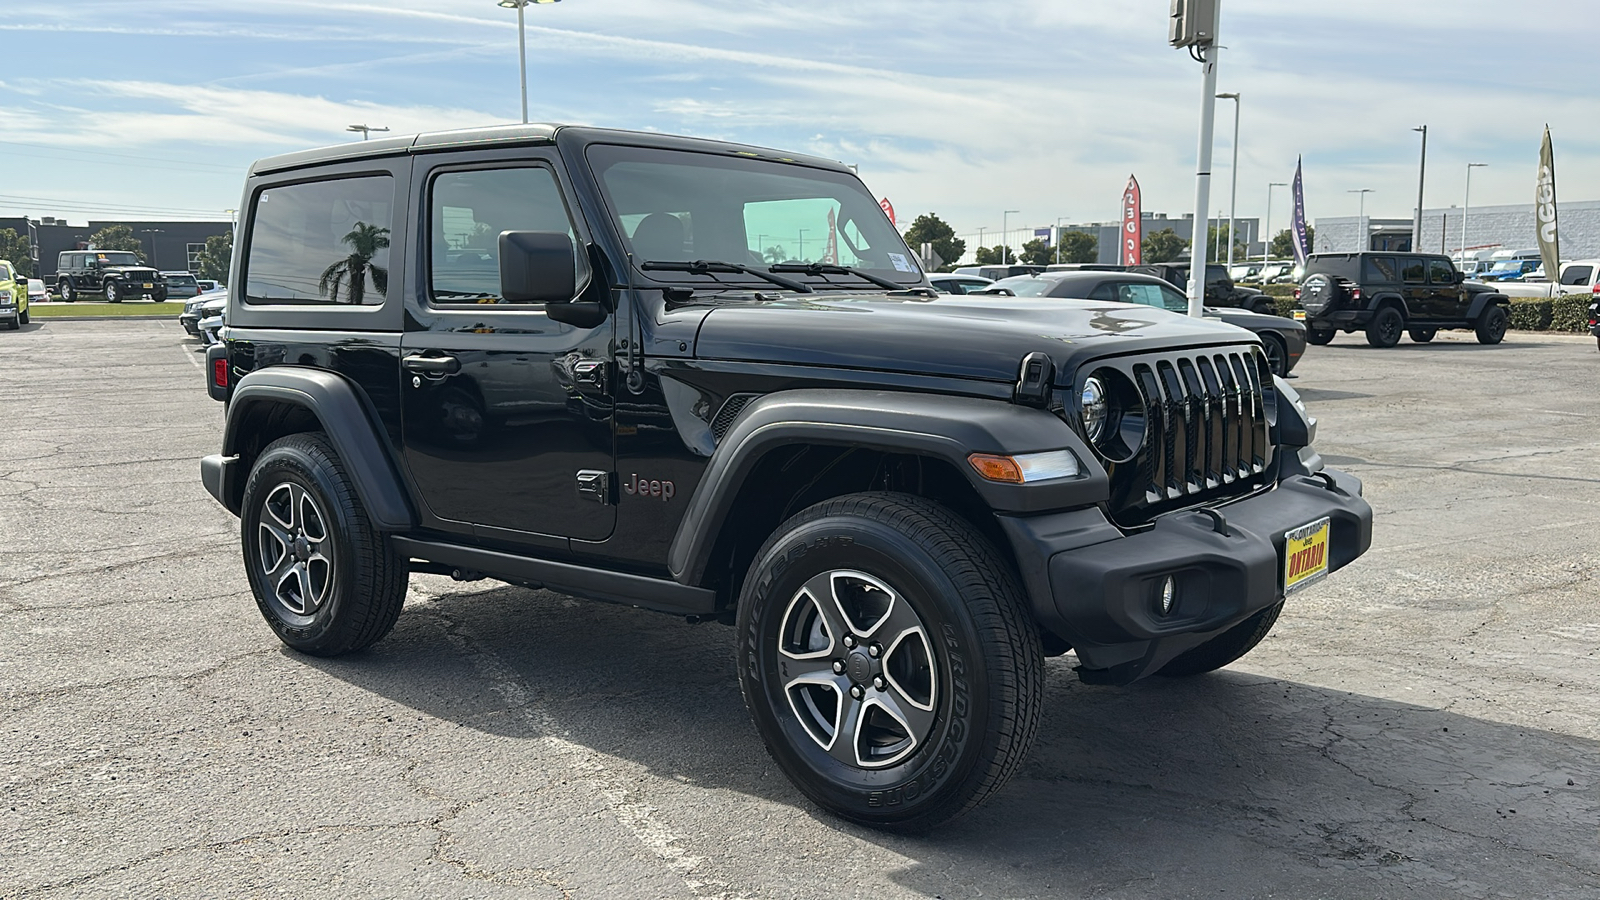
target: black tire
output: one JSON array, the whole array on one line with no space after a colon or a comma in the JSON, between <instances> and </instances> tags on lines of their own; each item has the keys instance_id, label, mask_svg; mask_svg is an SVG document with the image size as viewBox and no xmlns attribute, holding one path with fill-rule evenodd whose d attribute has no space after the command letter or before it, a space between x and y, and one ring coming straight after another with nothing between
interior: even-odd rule
<instances>
[{"instance_id":1,"label":"black tire","mask_svg":"<svg viewBox=\"0 0 1600 900\"><path fill-rule=\"evenodd\" d=\"M1366 339L1371 346L1381 348L1391 348L1397 345L1404 330L1404 317L1400 311L1392 306L1387 306L1377 312L1367 326L1365 331Z\"/></svg>"},{"instance_id":2,"label":"black tire","mask_svg":"<svg viewBox=\"0 0 1600 900\"><path fill-rule=\"evenodd\" d=\"M23 310L19 315L19 323L22 325L26 325L30 323L31 319L31 313L27 310Z\"/></svg>"},{"instance_id":3,"label":"black tire","mask_svg":"<svg viewBox=\"0 0 1600 900\"><path fill-rule=\"evenodd\" d=\"M1306 338L1308 343L1314 345L1326 345L1332 342L1337 332L1331 328L1319 328L1307 327Z\"/></svg>"},{"instance_id":4,"label":"black tire","mask_svg":"<svg viewBox=\"0 0 1600 900\"><path fill-rule=\"evenodd\" d=\"M104 297L108 303L120 303L123 298L121 292L120 285L115 281L106 281L103 287Z\"/></svg>"},{"instance_id":5,"label":"black tire","mask_svg":"<svg viewBox=\"0 0 1600 900\"><path fill-rule=\"evenodd\" d=\"M63 302L75 302L77 293L71 281L69 280L62 280L58 285L59 293Z\"/></svg>"},{"instance_id":6,"label":"black tire","mask_svg":"<svg viewBox=\"0 0 1600 900\"><path fill-rule=\"evenodd\" d=\"M1242 657L1259 644L1270 631L1281 613L1283 602L1278 603L1254 614L1237 625L1174 658L1159 670L1158 674L1165 677L1185 677L1209 672L1226 666Z\"/></svg>"},{"instance_id":7,"label":"black tire","mask_svg":"<svg viewBox=\"0 0 1600 900\"><path fill-rule=\"evenodd\" d=\"M1262 333L1260 335L1271 373L1279 377L1287 377L1289 373L1289 363L1286 345L1281 337L1272 333Z\"/></svg>"},{"instance_id":8,"label":"black tire","mask_svg":"<svg viewBox=\"0 0 1600 900\"><path fill-rule=\"evenodd\" d=\"M738 611L738 665L742 695L770 754L798 789L821 807L846 819L895 831L920 832L954 819L994 794L1019 767L1037 731L1042 710L1042 648L1014 575L987 539L972 526L938 504L908 494L864 493L835 498L805 509L782 524L755 555L742 589ZM875 658L871 646L886 628L901 635ZM838 745L843 722L867 723L845 746ZM829 614L811 591L832 597ZM887 713L888 702L908 713L898 718Z\"/></svg>"},{"instance_id":9,"label":"black tire","mask_svg":"<svg viewBox=\"0 0 1600 900\"><path fill-rule=\"evenodd\" d=\"M321 432L289 435L270 444L255 462L244 490L241 520L241 540L248 579L263 617L287 646L315 656L334 656L368 647L390 632L400 612L408 584L408 567L371 523L338 456Z\"/></svg>"},{"instance_id":10,"label":"black tire","mask_svg":"<svg viewBox=\"0 0 1600 900\"><path fill-rule=\"evenodd\" d=\"M21 326L19 317L12 317L6 324L7 330L19 330Z\"/></svg>"},{"instance_id":11,"label":"black tire","mask_svg":"<svg viewBox=\"0 0 1600 900\"><path fill-rule=\"evenodd\" d=\"M1432 341L1436 335L1438 329L1430 328L1413 328L1408 331L1408 335L1413 342L1420 343L1427 343Z\"/></svg>"},{"instance_id":12,"label":"black tire","mask_svg":"<svg viewBox=\"0 0 1600 900\"><path fill-rule=\"evenodd\" d=\"M1478 343L1486 345L1494 345L1500 343L1503 339L1508 326L1509 317L1505 308L1494 304L1485 310L1481 315L1474 329Z\"/></svg>"}]
</instances>

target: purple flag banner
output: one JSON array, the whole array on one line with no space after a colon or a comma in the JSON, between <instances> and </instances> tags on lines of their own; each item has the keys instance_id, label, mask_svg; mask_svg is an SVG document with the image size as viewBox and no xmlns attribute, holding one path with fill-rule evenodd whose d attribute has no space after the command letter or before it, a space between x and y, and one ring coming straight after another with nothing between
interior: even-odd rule
<instances>
[{"instance_id":1,"label":"purple flag banner","mask_svg":"<svg viewBox=\"0 0 1600 900\"><path fill-rule=\"evenodd\" d=\"M1294 257L1297 265L1304 266L1310 249L1307 245L1307 236L1302 179L1302 161L1297 157L1297 165L1292 184L1294 210L1292 228L1292 240Z\"/></svg>"}]
</instances>

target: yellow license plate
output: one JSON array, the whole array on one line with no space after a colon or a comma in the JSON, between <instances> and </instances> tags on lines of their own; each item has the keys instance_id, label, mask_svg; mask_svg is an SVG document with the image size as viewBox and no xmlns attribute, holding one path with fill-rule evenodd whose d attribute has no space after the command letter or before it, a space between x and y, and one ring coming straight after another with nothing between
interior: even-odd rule
<instances>
[{"instance_id":1,"label":"yellow license plate","mask_svg":"<svg viewBox=\"0 0 1600 900\"><path fill-rule=\"evenodd\" d=\"M153 288L153 283L143 283L141 288L148 290Z\"/></svg>"},{"instance_id":2,"label":"yellow license plate","mask_svg":"<svg viewBox=\"0 0 1600 900\"><path fill-rule=\"evenodd\" d=\"M1285 533L1284 589L1286 593L1308 585L1326 575L1328 571L1328 548L1330 528L1330 518L1324 518L1291 530Z\"/></svg>"},{"instance_id":3,"label":"yellow license plate","mask_svg":"<svg viewBox=\"0 0 1600 900\"><path fill-rule=\"evenodd\" d=\"M1302 309L1293 310L1293 319L1297 321L1304 321L1306 318L1306 311Z\"/></svg>"}]
</instances>

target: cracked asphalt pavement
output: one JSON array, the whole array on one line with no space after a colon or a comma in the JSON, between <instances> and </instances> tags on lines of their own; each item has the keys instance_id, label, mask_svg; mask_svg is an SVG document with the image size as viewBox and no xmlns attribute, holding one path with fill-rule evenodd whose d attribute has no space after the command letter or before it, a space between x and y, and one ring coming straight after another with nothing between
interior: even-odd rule
<instances>
[{"instance_id":1,"label":"cracked asphalt pavement","mask_svg":"<svg viewBox=\"0 0 1600 900\"><path fill-rule=\"evenodd\" d=\"M1294 381L1321 422L1321 452L1363 479L1378 515L1373 550L1352 567L1293 597L1272 636L1224 672L1111 689L1078 684L1069 657L1049 661L1046 717L1034 753L1011 785L980 811L926 838L887 836L834 820L810 807L771 764L744 712L732 671L733 630L507 586L418 576L394 634L369 652L329 661L286 652L259 618L240 568L236 522L201 489L197 458L218 448L223 409L203 394L198 348L173 322L39 322L0 341L0 880L0 897L661 898L976 897L1593 898L1600 896L1600 598L1598 354L1590 337L1515 334L1493 349L1456 334L1380 352L1349 335L1310 350Z\"/></svg>"}]
</instances>

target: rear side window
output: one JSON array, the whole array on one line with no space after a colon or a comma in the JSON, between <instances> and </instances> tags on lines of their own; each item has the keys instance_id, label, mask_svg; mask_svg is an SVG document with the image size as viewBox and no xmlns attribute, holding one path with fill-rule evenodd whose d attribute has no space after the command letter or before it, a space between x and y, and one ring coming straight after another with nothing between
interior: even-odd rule
<instances>
[{"instance_id":1,"label":"rear side window","mask_svg":"<svg viewBox=\"0 0 1600 900\"><path fill-rule=\"evenodd\" d=\"M1455 280L1454 270L1449 261L1442 259L1429 259L1429 279L1434 284L1454 284Z\"/></svg>"},{"instance_id":2,"label":"rear side window","mask_svg":"<svg viewBox=\"0 0 1600 900\"><path fill-rule=\"evenodd\" d=\"M254 304L380 305L386 298L389 279L390 238L393 215L394 187L390 175L373 175L278 186L263 190L256 198L246 259L245 301Z\"/></svg>"},{"instance_id":3,"label":"rear side window","mask_svg":"<svg viewBox=\"0 0 1600 900\"><path fill-rule=\"evenodd\" d=\"M1425 280L1425 268L1422 258L1402 258L1401 263L1401 275L1403 283L1412 284L1422 284Z\"/></svg>"},{"instance_id":4,"label":"rear side window","mask_svg":"<svg viewBox=\"0 0 1600 900\"><path fill-rule=\"evenodd\" d=\"M506 231L556 232L574 240L573 226L553 174L547 168L530 166L442 173L434 179L430 202L430 291L434 302L445 304L506 303L500 294L499 235ZM580 254L575 253L576 283L581 285L586 267Z\"/></svg>"},{"instance_id":5,"label":"rear side window","mask_svg":"<svg viewBox=\"0 0 1600 900\"><path fill-rule=\"evenodd\" d=\"M1391 257L1367 257L1365 261L1364 280L1371 282L1398 282L1399 278L1395 259Z\"/></svg>"},{"instance_id":6,"label":"rear side window","mask_svg":"<svg viewBox=\"0 0 1600 900\"><path fill-rule=\"evenodd\" d=\"M1593 267L1585 265L1581 266L1575 265L1568 267L1561 275L1561 285L1587 285L1591 280L1593 273Z\"/></svg>"}]
</instances>

